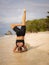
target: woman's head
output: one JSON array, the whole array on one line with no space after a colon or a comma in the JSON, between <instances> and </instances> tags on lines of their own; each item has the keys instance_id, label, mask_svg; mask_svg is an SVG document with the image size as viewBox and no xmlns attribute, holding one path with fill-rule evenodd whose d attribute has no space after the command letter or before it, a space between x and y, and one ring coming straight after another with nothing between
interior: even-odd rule
<instances>
[{"instance_id":1,"label":"woman's head","mask_svg":"<svg viewBox=\"0 0 49 65\"><path fill-rule=\"evenodd\" d=\"M21 52L22 52L22 47L18 47L18 51Z\"/></svg>"},{"instance_id":2,"label":"woman's head","mask_svg":"<svg viewBox=\"0 0 49 65\"><path fill-rule=\"evenodd\" d=\"M17 45L18 47L18 51L21 52L22 52L22 48L23 44L22 42L18 42Z\"/></svg>"},{"instance_id":3,"label":"woman's head","mask_svg":"<svg viewBox=\"0 0 49 65\"><path fill-rule=\"evenodd\" d=\"M22 47L23 45L23 43L22 42L18 42L17 45L18 47Z\"/></svg>"}]
</instances>

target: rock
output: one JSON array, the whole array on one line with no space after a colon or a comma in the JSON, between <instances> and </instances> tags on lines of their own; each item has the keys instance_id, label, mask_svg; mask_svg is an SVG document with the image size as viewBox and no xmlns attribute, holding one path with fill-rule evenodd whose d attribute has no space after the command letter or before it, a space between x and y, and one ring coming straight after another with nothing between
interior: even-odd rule
<instances>
[{"instance_id":1,"label":"rock","mask_svg":"<svg viewBox=\"0 0 49 65\"><path fill-rule=\"evenodd\" d=\"M7 31L9 32L5 33L5 35L12 35L12 32L11 31Z\"/></svg>"}]
</instances>

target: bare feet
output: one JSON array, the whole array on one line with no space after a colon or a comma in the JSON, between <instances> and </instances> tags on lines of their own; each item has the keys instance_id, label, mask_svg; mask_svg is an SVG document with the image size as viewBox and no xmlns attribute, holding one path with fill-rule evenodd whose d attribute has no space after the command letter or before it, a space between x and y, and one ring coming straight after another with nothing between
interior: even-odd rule
<instances>
[{"instance_id":1,"label":"bare feet","mask_svg":"<svg viewBox=\"0 0 49 65\"><path fill-rule=\"evenodd\" d=\"M26 9L24 7L24 12L26 12Z\"/></svg>"}]
</instances>

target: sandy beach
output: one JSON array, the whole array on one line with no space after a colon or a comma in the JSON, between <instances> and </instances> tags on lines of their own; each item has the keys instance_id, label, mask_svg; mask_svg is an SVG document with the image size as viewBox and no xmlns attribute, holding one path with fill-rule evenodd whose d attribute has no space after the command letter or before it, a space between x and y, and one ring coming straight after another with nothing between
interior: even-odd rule
<instances>
[{"instance_id":1,"label":"sandy beach","mask_svg":"<svg viewBox=\"0 0 49 65\"><path fill-rule=\"evenodd\" d=\"M9 35L5 36L7 35L0 37L0 65L49 65L49 32L47 32L49 31L45 32L31 33L26 33L25 37L25 41L26 45L29 45L27 46L28 50L27 52L19 53L13 53L13 51L12 51L15 45L16 35Z\"/></svg>"}]
</instances>

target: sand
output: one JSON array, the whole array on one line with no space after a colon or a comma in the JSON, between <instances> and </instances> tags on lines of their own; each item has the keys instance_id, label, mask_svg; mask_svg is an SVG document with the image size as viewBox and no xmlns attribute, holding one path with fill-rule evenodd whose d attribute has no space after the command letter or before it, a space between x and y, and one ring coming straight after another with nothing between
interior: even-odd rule
<instances>
[{"instance_id":1,"label":"sand","mask_svg":"<svg viewBox=\"0 0 49 65\"><path fill-rule=\"evenodd\" d=\"M25 43L28 43L25 45L28 45L28 51L27 52L19 53L13 53L13 51L12 51L15 45L16 36L14 35L7 35L6 37L6 35L2 37L0 37L0 65L49 65L49 32L41 32L37 33L26 33L25 38Z\"/></svg>"}]
</instances>

